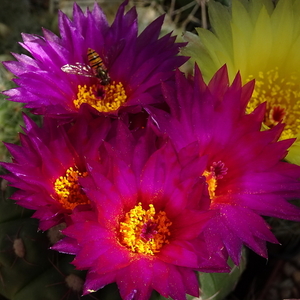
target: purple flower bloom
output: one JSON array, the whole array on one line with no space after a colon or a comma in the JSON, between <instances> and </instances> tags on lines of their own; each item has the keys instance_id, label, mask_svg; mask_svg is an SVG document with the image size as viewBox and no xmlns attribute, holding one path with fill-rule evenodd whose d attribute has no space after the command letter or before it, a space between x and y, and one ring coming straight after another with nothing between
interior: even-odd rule
<instances>
[{"instance_id":1,"label":"purple flower bloom","mask_svg":"<svg viewBox=\"0 0 300 300\"><path fill-rule=\"evenodd\" d=\"M84 294L95 291L112 282L117 282L122 299L131 299L144 300L149 299L151 292L155 290L165 297L171 297L175 299L186 299L185 293L199 297L199 288L195 270L211 272L220 272L229 271L225 261L208 253L205 241L198 236L213 213L208 210L210 202L205 191L205 181L203 177L194 178L194 166L204 169L205 159L197 158L192 165L181 166L180 156L186 157L188 148L177 154L171 144L167 143L145 160L149 142L143 136L131 154L132 165L116 157L111 160L109 169L114 171L105 177L102 172L98 172L99 162L89 164L89 176L80 180L83 190L95 207L94 211L84 212L73 212L72 217L73 223L62 232L68 237L58 242L52 249L76 255L73 264L79 269L89 269L84 288ZM109 157L114 157L110 152Z\"/></svg>"},{"instance_id":2,"label":"purple flower bloom","mask_svg":"<svg viewBox=\"0 0 300 300\"><path fill-rule=\"evenodd\" d=\"M271 216L291 220L300 221L300 209L287 201L300 198L300 167L281 161L285 156L293 140L277 141L285 125L279 124L270 130L261 131L261 126L265 110L265 104L260 105L252 114L245 114L245 110L253 89L253 81L242 87L239 73L230 87L226 67L222 67L215 75L207 86L204 82L198 68L196 68L194 80L188 80L178 72L176 76L177 86L176 90L167 85L163 85L164 94L170 108L170 114L153 108L148 109L153 119L160 131L168 135L178 150L192 143L199 143L197 155L207 157L207 164L205 170L199 169L197 177L202 175L206 178L207 186L211 201L210 210L215 212L204 233L210 250L215 253L216 245L224 246L237 265L239 261L242 245L246 245L262 256L267 257L266 241L277 243L276 239L269 229L268 225L261 216Z\"/></svg>"},{"instance_id":3,"label":"purple flower bloom","mask_svg":"<svg viewBox=\"0 0 300 300\"><path fill-rule=\"evenodd\" d=\"M13 163L1 163L10 173L6 175L2 176L10 182L12 186L18 188L18 191L13 194L12 199L16 200L18 204L26 208L36 210L33 217L40 219L40 229L45 230L62 222L69 222L69 215L77 205L89 207L90 202L82 190L78 180L81 177L87 176L85 157L89 157L89 160L96 160L100 159L99 148L110 128L110 119L103 117L94 118L86 112L80 112L76 122L72 125L58 126L58 120L50 118L44 118L44 123L41 129L31 120L25 115L24 119L26 127L24 130L25 134L20 134L21 146L10 144L5 144L13 157Z\"/></svg>"},{"instance_id":4,"label":"purple flower bloom","mask_svg":"<svg viewBox=\"0 0 300 300\"><path fill-rule=\"evenodd\" d=\"M179 49L183 44L175 42L175 38L169 34L159 39L163 16L159 18L151 24L138 36L137 16L134 7L124 15L125 7L128 1L125 1L119 8L113 23L110 27L104 14L96 3L93 10L83 13L78 5L74 4L73 22L64 14L60 12L59 21L60 38L50 31L44 29L44 36L38 36L24 33L22 46L33 56L13 54L18 61L13 61L4 63L7 68L18 77L15 81L19 87L3 92L13 101L26 103L26 108L31 108L33 113L54 116L72 116L76 115L81 105L86 103L103 113L118 114L121 107L134 112L140 111L143 106L155 103L159 103L162 99L159 86L161 81L167 81L174 75L173 70L183 64L188 58L177 56Z\"/></svg>"}]
</instances>

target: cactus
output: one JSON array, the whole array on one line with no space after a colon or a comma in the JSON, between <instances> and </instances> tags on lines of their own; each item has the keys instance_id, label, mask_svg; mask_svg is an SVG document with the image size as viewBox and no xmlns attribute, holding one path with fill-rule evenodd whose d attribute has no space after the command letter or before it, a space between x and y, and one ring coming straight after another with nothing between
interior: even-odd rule
<instances>
[{"instance_id":1,"label":"cactus","mask_svg":"<svg viewBox=\"0 0 300 300\"><path fill-rule=\"evenodd\" d=\"M70 263L73 259L72 255L60 254L49 249L51 244L48 237L50 233L38 231L38 220L31 218L33 212L17 205L8 197L13 193L12 188L6 187L3 179L1 185L2 189L1 193L0 208L0 294L5 297L0 299L23 300L25 299L38 300L88 299L93 299L116 300L120 299L117 288L112 284L96 293L80 298L82 285L84 281L85 272L77 271Z\"/></svg>"},{"instance_id":2,"label":"cactus","mask_svg":"<svg viewBox=\"0 0 300 300\"><path fill-rule=\"evenodd\" d=\"M33 115L27 110L23 108L24 104L10 101L5 101L6 97L2 94L0 94L0 140L9 143L19 143L19 137L18 132L20 132L20 125L24 125L23 121L22 112L26 112L28 114L40 125L41 117ZM4 90L9 89L15 87L15 84L11 81L9 81L8 77L7 72L3 71L3 67L1 65L0 70L0 74L3 78L2 79L0 75L0 88ZM8 151L2 141L0 144L0 161L10 161Z\"/></svg>"}]
</instances>

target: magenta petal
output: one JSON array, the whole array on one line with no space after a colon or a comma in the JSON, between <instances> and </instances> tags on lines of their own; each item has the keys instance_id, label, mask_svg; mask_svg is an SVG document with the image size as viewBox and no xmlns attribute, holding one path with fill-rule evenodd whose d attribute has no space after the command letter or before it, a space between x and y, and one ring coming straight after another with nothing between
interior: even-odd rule
<instances>
[{"instance_id":1,"label":"magenta petal","mask_svg":"<svg viewBox=\"0 0 300 300\"><path fill-rule=\"evenodd\" d=\"M97 264L97 262L102 255L105 255L110 252L114 245L111 244L111 242L104 240L100 240L102 241L91 241L91 242L87 244L76 253L76 257L73 262L74 265L79 269L84 270L90 268L91 265ZM97 266L91 268L91 270L98 270ZM95 249L100 249L96 252Z\"/></svg>"},{"instance_id":2,"label":"magenta petal","mask_svg":"<svg viewBox=\"0 0 300 300\"><path fill-rule=\"evenodd\" d=\"M83 295L85 295L98 290L109 284L113 282L115 282L116 275L114 272L100 275L94 272L89 272L87 275L85 283L83 289Z\"/></svg>"},{"instance_id":3,"label":"magenta petal","mask_svg":"<svg viewBox=\"0 0 300 300\"><path fill-rule=\"evenodd\" d=\"M97 270L97 273L102 274L115 271L119 269L124 268L130 264L131 263L130 252L126 249L118 245L113 245L108 251L98 257L98 259L96 263L93 267L93 269Z\"/></svg>"},{"instance_id":4,"label":"magenta petal","mask_svg":"<svg viewBox=\"0 0 300 300\"><path fill-rule=\"evenodd\" d=\"M221 214L227 218L222 217L222 221L230 230L233 233L246 245L263 257L267 257L265 243L261 243L260 241L268 241L274 243L278 243L276 238L271 232L268 227L266 223L260 216L256 214L251 211L241 207L225 206L221 208ZM228 238L223 237L224 241L229 240ZM241 214L244 218L240 218Z\"/></svg>"},{"instance_id":5,"label":"magenta petal","mask_svg":"<svg viewBox=\"0 0 300 300\"><path fill-rule=\"evenodd\" d=\"M168 171L170 168L179 167L176 163L177 158L174 152L169 157L168 161L165 161L166 157L165 153L169 151L171 146L167 145L167 146L154 153L147 162L147 164L142 173L141 188L147 194L151 197L157 194L166 189L164 186L169 179L168 177L172 176L172 173Z\"/></svg>"},{"instance_id":6,"label":"magenta petal","mask_svg":"<svg viewBox=\"0 0 300 300\"><path fill-rule=\"evenodd\" d=\"M175 266L171 265L170 264L169 281L168 287L169 289L169 297L173 298L171 299L186 300L186 295L185 297L186 289L183 282L181 273L179 271Z\"/></svg>"},{"instance_id":7,"label":"magenta petal","mask_svg":"<svg viewBox=\"0 0 300 300\"><path fill-rule=\"evenodd\" d=\"M172 264L178 266L186 267L196 269L198 266L198 260L197 256L192 250L190 245L186 242L177 241L173 241L172 243L165 245L159 253L158 255L161 260L167 263Z\"/></svg>"},{"instance_id":8,"label":"magenta petal","mask_svg":"<svg viewBox=\"0 0 300 300\"><path fill-rule=\"evenodd\" d=\"M270 242L276 243L277 241L276 239L270 231L269 227L263 218L254 213L250 210L240 207L226 206L221 209L221 214L226 214L227 218L223 220L235 231L240 233L241 237L243 234L243 230L248 231L253 233L251 234L257 237L268 240ZM238 215L242 215L244 218L238 218Z\"/></svg>"},{"instance_id":9,"label":"magenta petal","mask_svg":"<svg viewBox=\"0 0 300 300\"><path fill-rule=\"evenodd\" d=\"M239 265L240 261L243 243L240 238L233 233L227 226L220 217L213 218L204 232L204 237L207 242L208 250L210 253L219 255L220 258L227 258L226 252L228 254L236 265ZM226 250L224 254L223 248Z\"/></svg>"},{"instance_id":10,"label":"magenta petal","mask_svg":"<svg viewBox=\"0 0 300 300\"><path fill-rule=\"evenodd\" d=\"M140 300L146 300L150 298L152 290L153 270L152 261L145 258L146 259L141 258L133 262L132 263L129 267L128 281L130 281L129 285L128 286L132 285L132 290L136 290L136 292L135 297ZM123 282L118 282L118 284L120 291L122 290L121 286Z\"/></svg>"},{"instance_id":11,"label":"magenta petal","mask_svg":"<svg viewBox=\"0 0 300 300\"><path fill-rule=\"evenodd\" d=\"M169 290L168 286L169 280L169 276L170 268L168 264L164 262L159 260L155 260L154 262L153 260L153 278L152 285L153 289L160 293L163 297L167 298L169 295Z\"/></svg>"},{"instance_id":12,"label":"magenta petal","mask_svg":"<svg viewBox=\"0 0 300 300\"><path fill-rule=\"evenodd\" d=\"M262 215L280 218L289 220L300 221L300 209L294 205L290 204L281 195L267 194L262 195L264 196L258 195L250 195L252 196L244 195L241 199L241 203L245 204L254 211L259 214Z\"/></svg>"},{"instance_id":13,"label":"magenta petal","mask_svg":"<svg viewBox=\"0 0 300 300\"><path fill-rule=\"evenodd\" d=\"M202 212L191 210L185 210L178 216L176 218L173 223L172 230L173 235L178 239L181 240L189 240L194 239L200 234L204 227L214 214L214 212L210 211L206 212Z\"/></svg>"},{"instance_id":14,"label":"magenta petal","mask_svg":"<svg viewBox=\"0 0 300 300\"><path fill-rule=\"evenodd\" d=\"M80 248L75 240L71 238L66 237L62 240L61 240L51 247L52 250L56 250L63 253L72 254L76 254Z\"/></svg>"},{"instance_id":15,"label":"magenta petal","mask_svg":"<svg viewBox=\"0 0 300 300\"><path fill-rule=\"evenodd\" d=\"M136 294L139 292L131 282L130 280L124 280L124 278L128 278L128 274L130 273L130 269L129 266L118 271L116 278L116 280L122 299L127 300L140 299L136 297Z\"/></svg>"},{"instance_id":16,"label":"magenta petal","mask_svg":"<svg viewBox=\"0 0 300 300\"><path fill-rule=\"evenodd\" d=\"M198 279L196 273L196 272L186 268L179 268L179 273L180 271L185 287L185 292L195 297L199 297L200 292Z\"/></svg>"}]
</instances>

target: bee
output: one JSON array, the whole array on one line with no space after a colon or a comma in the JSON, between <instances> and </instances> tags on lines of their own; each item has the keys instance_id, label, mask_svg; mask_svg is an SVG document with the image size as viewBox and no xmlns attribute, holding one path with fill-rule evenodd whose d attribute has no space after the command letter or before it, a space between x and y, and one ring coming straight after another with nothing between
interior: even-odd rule
<instances>
[{"instance_id":1,"label":"bee","mask_svg":"<svg viewBox=\"0 0 300 300\"><path fill-rule=\"evenodd\" d=\"M107 85L110 83L110 79L107 68L106 67L103 62L103 61L98 53L94 50L90 48L88 48L87 55L88 60L88 64L84 64L78 62L74 65L67 64L61 67L62 71L66 72L66 73L79 75L87 77L94 77L99 79L101 85Z\"/></svg>"}]
</instances>

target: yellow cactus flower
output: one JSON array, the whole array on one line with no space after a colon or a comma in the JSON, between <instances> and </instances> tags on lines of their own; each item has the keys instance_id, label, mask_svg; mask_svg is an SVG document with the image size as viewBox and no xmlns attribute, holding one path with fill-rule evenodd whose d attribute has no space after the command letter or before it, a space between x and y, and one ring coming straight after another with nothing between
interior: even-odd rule
<instances>
[{"instance_id":1,"label":"yellow cactus flower","mask_svg":"<svg viewBox=\"0 0 300 300\"><path fill-rule=\"evenodd\" d=\"M210 1L208 5L212 31L201 28L196 29L198 34L186 33L185 38L189 43L183 52L199 65L205 79L207 83L222 65L227 64L231 82L238 71L241 73L243 84L255 78L256 83L254 92L248 108L249 114L260 103L267 101L267 107L264 122L266 126L271 127L282 121L286 124L280 139L297 138L296 142L292 145L286 158L290 162L300 165L300 37L300 0L279 0L275 8L272 0L233 0L230 8L223 6L219 2Z\"/></svg>"}]
</instances>

